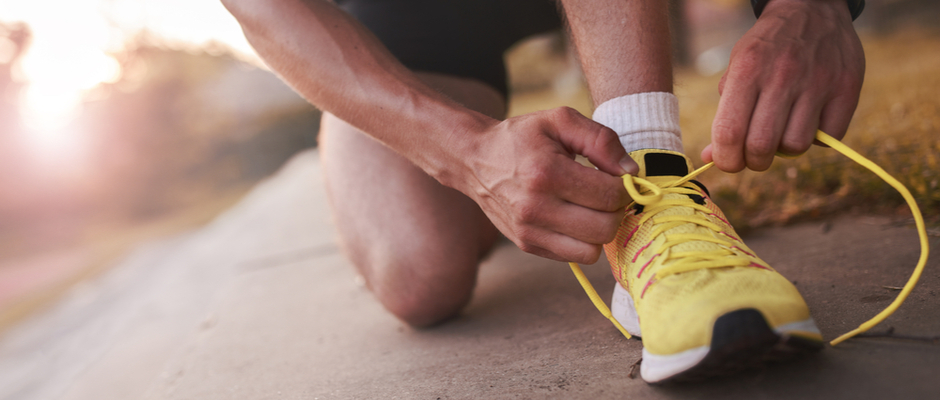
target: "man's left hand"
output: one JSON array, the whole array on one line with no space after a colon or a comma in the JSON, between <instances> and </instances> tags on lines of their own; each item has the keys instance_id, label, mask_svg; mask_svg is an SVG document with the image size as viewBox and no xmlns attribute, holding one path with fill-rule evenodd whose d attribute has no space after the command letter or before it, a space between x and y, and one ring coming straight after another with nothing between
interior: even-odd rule
<instances>
[{"instance_id":1,"label":"man's left hand","mask_svg":"<svg viewBox=\"0 0 940 400\"><path fill-rule=\"evenodd\" d=\"M712 129L712 143L702 151L702 157L706 162L714 160L719 169L728 172L738 172L745 168L760 171L768 169L776 152L794 155L802 154L812 145L816 130L820 129L838 139L843 137L857 105L864 75L865 63L861 42L854 30L848 8L844 0L772 0L766 6L757 22L734 47L729 66L719 84L720 102Z\"/></svg>"}]
</instances>

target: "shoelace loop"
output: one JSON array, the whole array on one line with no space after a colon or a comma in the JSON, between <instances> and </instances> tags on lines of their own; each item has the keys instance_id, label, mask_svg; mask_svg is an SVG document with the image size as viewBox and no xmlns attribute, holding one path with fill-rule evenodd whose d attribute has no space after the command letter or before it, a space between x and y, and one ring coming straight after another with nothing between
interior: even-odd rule
<instances>
[{"instance_id":1,"label":"shoelace loop","mask_svg":"<svg viewBox=\"0 0 940 400\"><path fill-rule=\"evenodd\" d=\"M679 179L659 184L638 177L624 176L624 182L628 192L637 192L639 197L634 197L634 201L645 206L643 217L637 222L637 226L643 225L648 219L653 219L657 226L649 235L653 240L636 253L637 257L646 250L655 253L639 272L638 277L647 271L647 267L657 258L664 266L648 279L643 292L653 283L671 275L700 269L750 266L754 263L747 257L739 255L734 249L751 256L729 239L730 235L719 236L723 232L722 227L708 219L708 215L718 217L705 206L696 203L690 198L680 199L664 199L664 195L670 193L682 195L698 195L699 191L683 186L713 165L709 164ZM710 242L718 245L719 249L708 251L686 251L674 253L672 249L676 246L691 241ZM715 235L696 233L667 233L670 229L690 223L713 231ZM697 212L689 215L656 216L660 213L676 206L690 208ZM656 249L648 247L661 236L665 238ZM648 195L642 194L645 190L653 193ZM633 186L641 186L639 191ZM762 268L766 266L757 265Z\"/></svg>"}]
</instances>

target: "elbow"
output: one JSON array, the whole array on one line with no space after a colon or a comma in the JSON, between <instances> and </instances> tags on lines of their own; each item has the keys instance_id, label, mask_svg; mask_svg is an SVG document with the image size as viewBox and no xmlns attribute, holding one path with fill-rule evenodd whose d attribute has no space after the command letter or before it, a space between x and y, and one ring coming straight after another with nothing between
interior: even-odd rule
<instances>
[{"instance_id":1,"label":"elbow","mask_svg":"<svg viewBox=\"0 0 940 400\"><path fill-rule=\"evenodd\" d=\"M268 27L278 23L279 20L283 19L285 14L289 15L297 4L297 0L221 0L222 4L228 11L239 23L246 32L250 30L259 30L266 31Z\"/></svg>"},{"instance_id":2,"label":"elbow","mask_svg":"<svg viewBox=\"0 0 940 400\"><path fill-rule=\"evenodd\" d=\"M264 25L269 18L272 10L266 8L274 1L240 0L221 0L222 4L241 26L246 36L251 42L251 36L259 31Z\"/></svg>"},{"instance_id":3,"label":"elbow","mask_svg":"<svg viewBox=\"0 0 940 400\"><path fill-rule=\"evenodd\" d=\"M221 0L222 5L237 19L241 21L243 15L247 14L246 10L252 5L252 0Z\"/></svg>"},{"instance_id":4,"label":"elbow","mask_svg":"<svg viewBox=\"0 0 940 400\"><path fill-rule=\"evenodd\" d=\"M231 12L236 7L239 2L239 0L221 0L222 5L228 10Z\"/></svg>"}]
</instances>

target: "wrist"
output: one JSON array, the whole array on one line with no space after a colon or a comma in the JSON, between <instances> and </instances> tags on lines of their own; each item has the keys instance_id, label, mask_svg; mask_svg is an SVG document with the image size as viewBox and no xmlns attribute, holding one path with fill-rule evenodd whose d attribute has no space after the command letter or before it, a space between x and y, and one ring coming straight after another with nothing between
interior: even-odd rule
<instances>
[{"instance_id":1,"label":"wrist","mask_svg":"<svg viewBox=\"0 0 940 400\"><path fill-rule=\"evenodd\" d=\"M471 169L468 165L468 159L479 153L485 132L497 125L499 121L480 113L467 109L463 109L453 113L443 120L441 140L427 143L431 148L426 148L421 151L423 160L421 168L440 183L444 185L466 193L465 182L467 176L472 175Z\"/></svg>"},{"instance_id":2,"label":"wrist","mask_svg":"<svg viewBox=\"0 0 940 400\"><path fill-rule=\"evenodd\" d=\"M847 16L854 20L859 16L864 8L865 4L865 0L751 0L751 4L757 19L767 11L781 7L804 6L822 7L831 9L837 11L838 14Z\"/></svg>"}]
</instances>

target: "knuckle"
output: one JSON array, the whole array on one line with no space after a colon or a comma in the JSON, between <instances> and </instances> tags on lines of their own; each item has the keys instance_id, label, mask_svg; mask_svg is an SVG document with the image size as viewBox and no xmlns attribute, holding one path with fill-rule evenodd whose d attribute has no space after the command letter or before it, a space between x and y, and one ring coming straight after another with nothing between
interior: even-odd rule
<instances>
[{"instance_id":1,"label":"knuckle","mask_svg":"<svg viewBox=\"0 0 940 400\"><path fill-rule=\"evenodd\" d=\"M577 251L575 258L586 264L592 264L598 261L601 251L601 245L592 245L590 246L585 246Z\"/></svg>"},{"instance_id":2,"label":"knuckle","mask_svg":"<svg viewBox=\"0 0 940 400\"><path fill-rule=\"evenodd\" d=\"M553 180L552 180L549 172L544 168L534 165L530 165L523 168L521 172L523 184L528 191L536 193L541 193L551 189Z\"/></svg>"},{"instance_id":3,"label":"knuckle","mask_svg":"<svg viewBox=\"0 0 940 400\"><path fill-rule=\"evenodd\" d=\"M605 191L603 201L603 211L612 212L625 207L624 200L626 196L622 194L624 190L620 185L613 185L606 188Z\"/></svg>"},{"instance_id":4,"label":"knuckle","mask_svg":"<svg viewBox=\"0 0 940 400\"><path fill-rule=\"evenodd\" d=\"M777 71L777 77L785 84L790 83L791 80L800 76L804 69L804 63L798 53L799 51L793 48L788 48L783 51L773 65Z\"/></svg>"},{"instance_id":5,"label":"knuckle","mask_svg":"<svg viewBox=\"0 0 940 400\"><path fill-rule=\"evenodd\" d=\"M601 243L604 244L608 243L614 240L619 229L620 223L623 218L623 212L615 213L614 219L614 223L607 224L605 227L601 237Z\"/></svg>"},{"instance_id":6,"label":"knuckle","mask_svg":"<svg viewBox=\"0 0 940 400\"><path fill-rule=\"evenodd\" d=\"M825 131L828 134L834 138L840 141L844 138L847 133L848 125L841 125L832 129L832 133ZM807 148L812 147L813 140L815 140L815 136L808 141Z\"/></svg>"},{"instance_id":7,"label":"knuckle","mask_svg":"<svg viewBox=\"0 0 940 400\"><path fill-rule=\"evenodd\" d=\"M775 153L779 144L775 142L774 143L772 133L768 133L757 135L749 139L746 151L748 154L761 157Z\"/></svg>"},{"instance_id":8,"label":"knuckle","mask_svg":"<svg viewBox=\"0 0 940 400\"><path fill-rule=\"evenodd\" d=\"M539 217L538 204L530 200L521 202L518 206L516 214L517 215L516 222L520 225L526 225L536 223ZM519 233L524 233L528 234L528 231L524 230ZM521 234L517 236L521 236Z\"/></svg>"},{"instance_id":9,"label":"knuckle","mask_svg":"<svg viewBox=\"0 0 940 400\"><path fill-rule=\"evenodd\" d=\"M744 169L745 165L743 161L740 157L725 157L715 156L714 159L715 165L721 170L725 172L735 173L740 171Z\"/></svg>"},{"instance_id":10,"label":"knuckle","mask_svg":"<svg viewBox=\"0 0 940 400\"><path fill-rule=\"evenodd\" d=\"M735 123L734 120L724 117L714 119L712 137L714 143L720 146L736 145L742 142L747 132L745 128L740 124Z\"/></svg>"},{"instance_id":11,"label":"knuckle","mask_svg":"<svg viewBox=\"0 0 940 400\"><path fill-rule=\"evenodd\" d=\"M781 145L782 151L788 154L801 154L807 151L812 146L812 138L808 135L788 135L782 140Z\"/></svg>"},{"instance_id":12,"label":"knuckle","mask_svg":"<svg viewBox=\"0 0 940 400\"><path fill-rule=\"evenodd\" d=\"M742 70L748 71L752 70L760 65L761 56L764 51L764 45L760 42L748 42L739 46L735 46L732 53L731 62L729 69L730 73L743 72Z\"/></svg>"},{"instance_id":13,"label":"knuckle","mask_svg":"<svg viewBox=\"0 0 940 400\"><path fill-rule=\"evenodd\" d=\"M571 117L579 116L580 114L578 111L571 107L567 106L562 106L558 108L564 115Z\"/></svg>"},{"instance_id":14,"label":"knuckle","mask_svg":"<svg viewBox=\"0 0 940 400\"><path fill-rule=\"evenodd\" d=\"M842 88L843 92L854 97L857 97L862 88L863 82L858 76L854 76L851 74L842 74L839 78L834 80L838 82L838 87Z\"/></svg>"},{"instance_id":15,"label":"knuckle","mask_svg":"<svg viewBox=\"0 0 940 400\"><path fill-rule=\"evenodd\" d=\"M600 124L596 124L595 140L595 145L599 148L605 149L609 148L613 148L615 146L620 146L620 141L618 135L611 129Z\"/></svg>"},{"instance_id":16,"label":"knuckle","mask_svg":"<svg viewBox=\"0 0 940 400\"><path fill-rule=\"evenodd\" d=\"M839 70L834 69L831 65L818 65L814 67L813 74L817 79L813 82L830 85L834 82L842 82L848 75Z\"/></svg>"},{"instance_id":17,"label":"knuckle","mask_svg":"<svg viewBox=\"0 0 940 400\"><path fill-rule=\"evenodd\" d=\"M515 241L517 245L521 249L526 252L533 252L535 247L533 243L533 239L534 233L532 228L520 225L521 226L516 226L513 230L514 235L516 239Z\"/></svg>"},{"instance_id":18,"label":"knuckle","mask_svg":"<svg viewBox=\"0 0 940 400\"><path fill-rule=\"evenodd\" d=\"M556 108L551 111L553 118L557 121L562 124L568 124L576 118L576 115L580 115L577 111L570 107L564 106Z\"/></svg>"},{"instance_id":19,"label":"knuckle","mask_svg":"<svg viewBox=\"0 0 940 400\"><path fill-rule=\"evenodd\" d=\"M533 254L538 251L538 248L526 242L522 241L516 243L518 248L524 252L527 253Z\"/></svg>"},{"instance_id":20,"label":"knuckle","mask_svg":"<svg viewBox=\"0 0 940 400\"><path fill-rule=\"evenodd\" d=\"M760 157L749 157L747 165L747 168L756 171L764 171L768 169L772 163L772 157L762 156Z\"/></svg>"}]
</instances>

